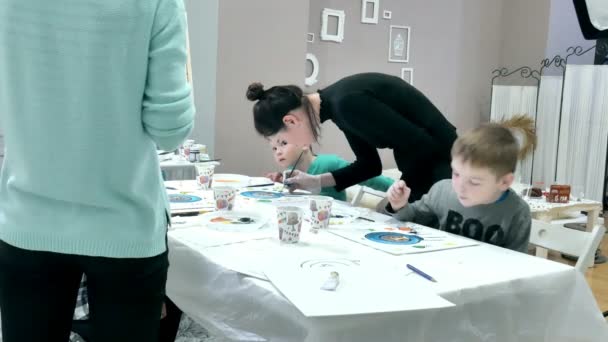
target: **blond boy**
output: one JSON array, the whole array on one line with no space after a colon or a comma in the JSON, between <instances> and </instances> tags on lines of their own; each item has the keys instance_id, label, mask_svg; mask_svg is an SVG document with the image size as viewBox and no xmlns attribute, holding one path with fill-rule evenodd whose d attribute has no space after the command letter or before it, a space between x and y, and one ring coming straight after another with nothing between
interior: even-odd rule
<instances>
[{"instance_id":1,"label":"blond boy","mask_svg":"<svg viewBox=\"0 0 608 342\"><path fill-rule=\"evenodd\" d=\"M412 221L421 216L433 214L439 219L439 229L502 247L526 253L530 235L531 219L529 207L510 187L513 182L518 157L521 153L518 142L510 129L503 124L489 124L473 130L457 139L452 148L452 178L438 182L418 201L408 204L410 190L404 181L396 182L388 191L387 202L380 207L383 212L404 221ZM533 123L525 120L522 131L533 132Z\"/></svg>"}]
</instances>

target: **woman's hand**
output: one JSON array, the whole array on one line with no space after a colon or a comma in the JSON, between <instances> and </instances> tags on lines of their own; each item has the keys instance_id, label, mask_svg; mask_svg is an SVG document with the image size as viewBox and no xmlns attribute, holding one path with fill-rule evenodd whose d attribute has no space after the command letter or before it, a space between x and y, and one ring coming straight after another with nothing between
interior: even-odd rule
<instances>
[{"instance_id":1,"label":"woman's hand","mask_svg":"<svg viewBox=\"0 0 608 342\"><path fill-rule=\"evenodd\" d=\"M314 194L320 193L322 188L321 177L320 175L311 175L304 172L298 170L294 170L290 178L286 179L284 183L289 189L290 193L297 189L300 189L308 191Z\"/></svg>"}]
</instances>

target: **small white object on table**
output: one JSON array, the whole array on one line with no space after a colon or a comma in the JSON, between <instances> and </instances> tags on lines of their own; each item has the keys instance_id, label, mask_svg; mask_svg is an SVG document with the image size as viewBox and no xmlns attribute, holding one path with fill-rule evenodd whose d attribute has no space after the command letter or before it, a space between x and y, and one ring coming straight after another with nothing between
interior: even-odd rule
<instances>
[{"instance_id":1,"label":"small white object on table","mask_svg":"<svg viewBox=\"0 0 608 342\"><path fill-rule=\"evenodd\" d=\"M483 243L477 246L436 252L394 256L339 237L324 230L314 235L303 229L300 243L291 245L281 244L273 237L209 247L213 235L201 226L169 231L169 256L171 264L167 286L168 296L186 313L210 331L214 336L232 341L402 341L407 338L428 341L553 341L600 341L608 339L608 328L582 275L571 267ZM264 271L265 265L303 255L324 258L340 258L378 265L378 269L398 277L405 277L404 283L417 282L456 305L445 308L316 318L306 317L267 280ZM367 298L385 290L394 295L396 301L406 301L417 293L405 285L400 291L389 285L358 294ZM434 277L439 282L433 283L406 271L406 263L411 263Z\"/></svg>"}]
</instances>

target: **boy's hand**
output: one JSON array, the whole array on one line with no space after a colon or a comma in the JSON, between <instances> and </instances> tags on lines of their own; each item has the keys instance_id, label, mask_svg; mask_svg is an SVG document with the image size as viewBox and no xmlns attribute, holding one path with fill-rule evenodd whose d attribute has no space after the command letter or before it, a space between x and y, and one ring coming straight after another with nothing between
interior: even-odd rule
<instances>
[{"instance_id":1,"label":"boy's hand","mask_svg":"<svg viewBox=\"0 0 608 342\"><path fill-rule=\"evenodd\" d=\"M282 173L278 172L272 172L270 173L266 173L264 176L272 181L276 183L282 183L283 181Z\"/></svg>"},{"instance_id":2,"label":"boy's hand","mask_svg":"<svg viewBox=\"0 0 608 342\"><path fill-rule=\"evenodd\" d=\"M400 181L394 183L389 189L387 193L388 200L393 210L397 211L407 205L411 192L411 190L406 184L403 180L398 180Z\"/></svg>"}]
</instances>

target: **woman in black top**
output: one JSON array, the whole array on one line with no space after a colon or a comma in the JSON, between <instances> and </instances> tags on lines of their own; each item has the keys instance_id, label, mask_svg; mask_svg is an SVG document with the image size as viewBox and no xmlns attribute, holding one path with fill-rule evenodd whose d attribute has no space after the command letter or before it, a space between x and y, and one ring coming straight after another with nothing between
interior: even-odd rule
<instances>
[{"instance_id":1,"label":"woman in black top","mask_svg":"<svg viewBox=\"0 0 608 342\"><path fill-rule=\"evenodd\" d=\"M455 128L430 101L417 89L397 77L376 73L364 73L347 77L315 93L305 95L298 86L275 86L265 91L260 83L252 83L247 90L247 99L258 102L253 107L255 127L258 133L269 139L279 132L289 137L290 142L304 148L319 139L320 124L330 119L342 130L356 157L356 161L344 168L320 175L298 174L285 182L295 187L319 192L321 187L334 186L339 191L381 174L382 166L377 148L391 148L398 168L402 173L401 179L406 180L411 190L410 202L419 199L437 181L451 177L450 150L457 136Z\"/></svg>"}]
</instances>

